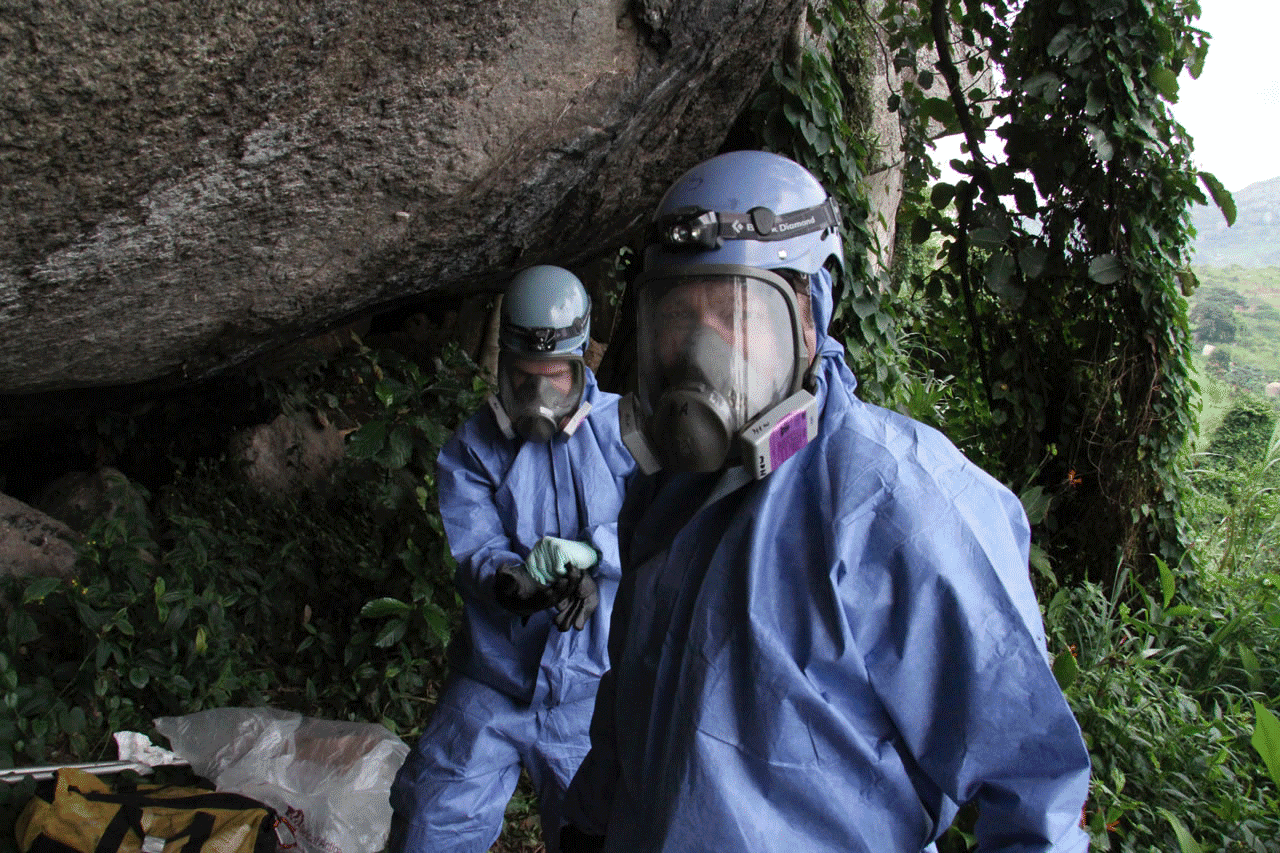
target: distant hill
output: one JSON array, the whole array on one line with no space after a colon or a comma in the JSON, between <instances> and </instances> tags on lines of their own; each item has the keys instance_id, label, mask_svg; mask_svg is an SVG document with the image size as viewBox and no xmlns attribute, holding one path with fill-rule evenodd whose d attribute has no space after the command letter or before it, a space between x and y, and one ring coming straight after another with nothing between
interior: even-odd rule
<instances>
[{"instance_id":1,"label":"distant hill","mask_svg":"<svg viewBox=\"0 0 1280 853\"><path fill-rule=\"evenodd\" d=\"M1215 205L1193 208L1193 224L1197 232L1193 264L1207 266L1228 266L1234 264L1244 267L1280 266L1280 176L1252 184L1233 194L1237 209L1237 219L1229 229L1222 214Z\"/></svg>"}]
</instances>

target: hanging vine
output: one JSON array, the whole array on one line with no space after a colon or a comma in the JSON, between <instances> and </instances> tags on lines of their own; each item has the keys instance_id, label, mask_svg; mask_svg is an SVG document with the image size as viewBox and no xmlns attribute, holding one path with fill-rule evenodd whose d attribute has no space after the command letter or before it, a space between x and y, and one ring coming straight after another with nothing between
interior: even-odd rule
<instances>
[{"instance_id":1,"label":"hanging vine","mask_svg":"<svg viewBox=\"0 0 1280 853\"><path fill-rule=\"evenodd\" d=\"M882 14L896 66L908 79L896 104L910 133L906 148L917 175L938 174L927 160L930 132L963 133L965 155L953 163L959 180L915 185L906 205L913 241L941 240L941 263L909 277L931 348L917 355L924 369L949 374L971 404L951 410L955 433L975 437L966 450L1040 508L1036 536L1064 579L1109 578L1123 565L1154 578L1154 556L1174 563L1182 554L1178 455L1195 423L1185 298L1196 284L1189 270L1190 206L1213 199L1232 220L1232 200L1215 178L1192 167L1192 141L1169 113L1182 69L1197 75L1208 47L1207 35L1193 25L1199 7L1183 0L1025 0L888 0ZM964 77L986 67L998 68L1004 82L995 93L964 85Z\"/></svg>"}]
</instances>

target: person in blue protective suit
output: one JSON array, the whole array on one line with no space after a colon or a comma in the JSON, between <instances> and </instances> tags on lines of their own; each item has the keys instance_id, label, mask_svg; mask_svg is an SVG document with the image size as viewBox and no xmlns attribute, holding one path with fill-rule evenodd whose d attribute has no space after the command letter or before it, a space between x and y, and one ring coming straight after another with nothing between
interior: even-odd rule
<instances>
[{"instance_id":1,"label":"person in blue protective suit","mask_svg":"<svg viewBox=\"0 0 1280 853\"><path fill-rule=\"evenodd\" d=\"M1029 526L1018 499L929 427L859 400L840 345L825 334L833 299L828 263L842 260L837 209L817 180L797 163L765 152L738 151L711 158L678 180L660 203L637 292L638 392L622 405L623 434L644 471L633 480L619 521L623 572L610 639L611 669L603 678L592 724L592 749L569 789L563 851L919 853L931 849L965 803L976 803L981 851L1084 851L1089 841L1079 826L1090 763L1076 722L1050 670L1042 622L1028 574Z\"/></svg>"},{"instance_id":2,"label":"person in blue protective suit","mask_svg":"<svg viewBox=\"0 0 1280 853\"><path fill-rule=\"evenodd\" d=\"M579 279L560 267L536 266L519 273L507 288L502 305L497 389L487 406L471 417L444 446L438 458L439 507L457 569L457 585L464 607L462 623L450 647L451 675L429 723L395 780L390 794L395 814L391 849L423 853L477 853L488 850L500 834L505 810L524 766L536 788L547 851L556 852L564 790L589 746L588 727L600 675L606 670L609 617L619 573L615 523L634 462L620 439L616 395L601 391L582 357L589 339L590 300Z\"/></svg>"}]
</instances>

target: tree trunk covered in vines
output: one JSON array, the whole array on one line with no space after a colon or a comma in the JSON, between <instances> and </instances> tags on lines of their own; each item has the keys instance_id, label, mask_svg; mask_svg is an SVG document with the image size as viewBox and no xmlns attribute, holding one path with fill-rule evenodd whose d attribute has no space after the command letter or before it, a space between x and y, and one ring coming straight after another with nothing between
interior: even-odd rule
<instances>
[{"instance_id":1,"label":"tree trunk covered in vines","mask_svg":"<svg viewBox=\"0 0 1280 853\"><path fill-rule=\"evenodd\" d=\"M1029 0L1011 5L995 0L894 0L883 15L896 65L914 72L895 104L915 134L906 142L916 168L904 229L918 245L915 266L902 269L894 311L905 320L900 353L933 392L903 391L895 402L920 405L979 462L1023 494L1044 560L1057 582L1110 581L1125 571L1144 581L1155 577L1158 558L1174 566L1183 557L1178 456L1194 426L1186 298L1196 283L1189 271L1190 205L1215 199L1230 218L1231 200L1214 177L1192 167L1190 139L1168 111L1184 67L1197 74L1208 44L1183 4L1169 0ZM964 134L966 149L958 178L943 179L927 158L929 124ZM1004 84L992 92L962 85L960 73L986 64L1000 68Z\"/></svg>"}]
</instances>

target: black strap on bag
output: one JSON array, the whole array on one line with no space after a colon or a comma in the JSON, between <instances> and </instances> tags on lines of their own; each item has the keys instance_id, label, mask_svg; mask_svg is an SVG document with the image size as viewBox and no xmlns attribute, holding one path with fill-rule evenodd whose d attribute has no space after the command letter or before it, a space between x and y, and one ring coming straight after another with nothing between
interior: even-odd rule
<instances>
[{"instance_id":1,"label":"black strap on bag","mask_svg":"<svg viewBox=\"0 0 1280 853\"><path fill-rule=\"evenodd\" d=\"M276 816L274 811L257 800L232 792L211 791L207 793L178 797L158 797L153 795L162 788L143 793L135 789L112 792L83 791L73 785L68 788L88 800L121 805L101 836L94 853L118 853L128 833L132 830L140 840L147 838L142 823L143 809L150 806L174 809L197 809L187 830L167 840L188 836L180 853L200 853L202 846L210 839L216 820L214 815L198 809L240 810L265 809L267 816L262 825L265 830L273 829ZM254 851L276 850L273 831L262 831ZM66 853L70 849L59 843L53 842L37 850L34 846L31 853Z\"/></svg>"},{"instance_id":2,"label":"black strap on bag","mask_svg":"<svg viewBox=\"0 0 1280 853\"><path fill-rule=\"evenodd\" d=\"M95 853L117 853L130 829L134 829L140 839L145 838L141 826L141 810L126 804L121 806L103 832L99 840Z\"/></svg>"},{"instance_id":3,"label":"black strap on bag","mask_svg":"<svg viewBox=\"0 0 1280 853\"><path fill-rule=\"evenodd\" d=\"M116 853L121 847L130 829L141 839L145 839L146 835L141 825L142 809L131 804L123 804L104 831L94 853ZM214 815L207 812L198 812L192 817L189 827L181 833L165 840L169 841L186 836L187 840L181 849L181 853L200 853L202 846L210 839L215 823Z\"/></svg>"}]
</instances>

